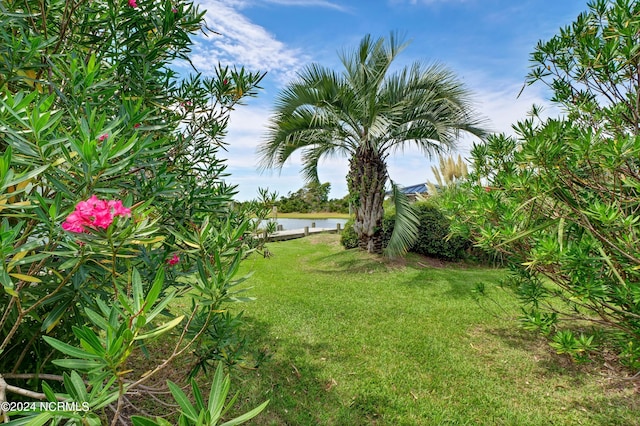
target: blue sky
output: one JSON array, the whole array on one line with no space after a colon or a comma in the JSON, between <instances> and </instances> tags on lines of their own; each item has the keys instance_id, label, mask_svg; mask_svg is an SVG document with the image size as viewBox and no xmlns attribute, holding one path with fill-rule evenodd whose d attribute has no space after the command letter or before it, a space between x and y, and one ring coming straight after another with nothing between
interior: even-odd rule
<instances>
[{"instance_id":1,"label":"blue sky","mask_svg":"<svg viewBox=\"0 0 640 426\"><path fill-rule=\"evenodd\" d=\"M547 101L548 95L542 85L530 86L517 98L528 70L530 55L539 39L547 40L558 32L560 27L570 24L579 13L587 9L586 0L367 0L342 1L334 0L203 0L198 3L207 10L206 19L209 26L220 34L196 38L192 56L193 63L204 73L212 72L217 63L244 66L250 70L267 72L260 95L232 113L228 137L228 152L221 154L228 159L229 182L238 185L238 200L256 199L258 187L267 187L283 196L304 186L299 157L295 157L279 171L258 173L256 148L262 141L275 96L295 75L297 70L313 62L339 70L338 51L355 48L364 35L387 36L392 30L402 33L411 43L397 60L398 68L418 60L425 63L440 62L451 68L473 93L477 111L488 119L492 130L510 133L512 124L525 117L532 104L547 106L547 110L553 112ZM389 174L394 181L406 186L432 180L431 161L416 151L408 150L388 160ZM333 158L320 163L319 181L331 183L331 198L346 196L347 160ZM471 139L465 138L459 142L458 152L464 157L469 151Z\"/></svg>"}]
</instances>

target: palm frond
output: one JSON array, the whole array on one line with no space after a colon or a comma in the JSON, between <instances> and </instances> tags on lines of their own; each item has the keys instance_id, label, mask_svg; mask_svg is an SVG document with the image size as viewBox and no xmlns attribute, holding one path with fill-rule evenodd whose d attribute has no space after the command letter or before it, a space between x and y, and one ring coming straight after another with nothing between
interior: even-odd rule
<instances>
[{"instance_id":1,"label":"palm frond","mask_svg":"<svg viewBox=\"0 0 640 426\"><path fill-rule=\"evenodd\" d=\"M318 173L318 165L321 159L339 156L344 157L350 157L349 153L351 148L347 146L342 146L339 144L319 144L305 150L302 155L302 161L303 165L301 173L306 182L319 182Z\"/></svg>"},{"instance_id":2,"label":"palm frond","mask_svg":"<svg viewBox=\"0 0 640 426\"><path fill-rule=\"evenodd\" d=\"M402 151L408 145L416 144L428 157L442 153L454 148L461 132L469 133L482 139L487 133L483 128L485 120L475 115L468 91L452 72L440 64L435 63L425 67L419 63L415 63L410 67L405 68L389 76L381 88L380 101L390 106L386 113L393 122L386 139L380 142L380 151Z\"/></svg>"},{"instance_id":3,"label":"palm frond","mask_svg":"<svg viewBox=\"0 0 640 426\"><path fill-rule=\"evenodd\" d=\"M418 230L419 220L407 196L400 190L399 186L392 181L391 183L392 189L392 199L395 207L396 213L395 223L393 233L385 250L385 254L390 257L400 256L406 253L418 236Z\"/></svg>"}]
</instances>

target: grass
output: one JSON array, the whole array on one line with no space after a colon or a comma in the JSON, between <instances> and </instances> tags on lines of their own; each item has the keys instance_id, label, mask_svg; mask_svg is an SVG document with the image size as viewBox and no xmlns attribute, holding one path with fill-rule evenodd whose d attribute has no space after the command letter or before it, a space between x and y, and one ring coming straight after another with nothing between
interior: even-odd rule
<instances>
[{"instance_id":1,"label":"grass","mask_svg":"<svg viewBox=\"0 0 640 426\"><path fill-rule=\"evenodd\" d=\"M491 269L444 265L414 256L403 262L390 262L355 251L342 250L336 235L320 235L270 245L272 258L251 257L244 265L245 272L253 271L250 293L258 300L237 306L244 310L250 339L256 352L248 362L255 362L256 369L242 369L233 373L232 388L240 391L237 412L245 412L270 398L270 405L252 424L263 425L640 425L640 402L631 382L607 378L600 363L578 366L553 353L541 338L517 328L515 305L506 293L492 294L499 302L511 307L501 316L493 315L474 301L471 291L477 282L492 282L501 278L503 272Z\"/></svg>"}]
</instances>

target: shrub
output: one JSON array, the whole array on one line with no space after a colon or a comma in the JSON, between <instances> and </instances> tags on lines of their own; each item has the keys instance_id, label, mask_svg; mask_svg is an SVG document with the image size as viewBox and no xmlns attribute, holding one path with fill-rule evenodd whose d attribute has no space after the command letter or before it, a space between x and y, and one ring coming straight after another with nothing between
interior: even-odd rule
<instances>
[{"instance_id":1,"label":"shrub","mask_svg":"<svg viewBox=\"0 0 640 426\"><path fill-rule=\"evenodd\" d=\"M444 215L440 209L426 202L419 202L414 205L420 221L418 236L410 251L420 254L450 260L455 260L462 259L465 255L465 251L471 245L468 239L458 236L449 237L450 229L450 220Z\"/></svg>"},{"instance_id":2,"label":"shrub","mask_svg":"<svg viewBox=\"0 0 640 426\"><path fill-rule=\"evenodd\" d=\"M0 19L0 286L0 378L10 381L9 392L32 396L13 381L26 379L24 387L43 389L36 397L50 401L60 399L88 404L83 412L29 412L7 413L0 406L0 423L15 415L18 424L43 424L51 418L55 424L103 424L107 416L122 424L127 392L135 390L193 346L206 349L217 342L208 332L222 321L225 304L242 299L235 296L239 263L249 250L243 237L251 232L250 212L233 210L234 187L227 184L224 161L218 157L229 114L243 97L254 95L262 74L218 66L213 77L198 75L178 77L168 66L177 59L188 60L192 35L203 29L203 15L192 2L93 1L89 4L53 0L45 2L22 0L3 3ZM146 350L147 341L179 329L164 362L143 367L149 371L130 371L129 356ZM187 294L192 305L184 315L167 309L175 299ZM0 403L5 399L4 385Z\"/></svg>"},{"instance_id":3,"label":"shrub","mask_svg":"<svg viewBox=\"0 0 640 426\"><path fill-rule=\"evenodd\" d=\"M408 251L448 260L458 260L465 257L465 250L471 246L469 240L460 236L448 237L450 221L444 215L439 208L428 202L416 202L413 206L420 221L418 228L418 237ZM385 214L382 222L383 230L382 234L383 242L383 247L386 247L392 235L395 221L395 212L390 208ZM346 222L341 238L342 245L348 249L358 247L358 240L353 227L353 220Z\"/></svg>"},{"instance_id":4,"label":"shrub","mask_svg":"<svg viewBox=\"0 0 640 426\"><path fill-rule=\"evenodd\" d=\"M382 221L382 241L383 247L387 247L392 235L395 223L395 212L392 208L388 211L385 211Z\"/></svg>"},{"instance_id":5,"label":"shrub","mask_svg":"<svg viewBox=\"0 0 640 426\"><path fill-rule=\"evenodd\" d=\"M353 227L354 222L353 219L349 219L345 224L342 232L340 241L342 245L343 245L345 249L352 249L358 247L358 240L357 235Z\"/></svg>"},{"instance_id":6,"label":"shrub","mask_svg":"<svg viewBox=\"0 0 640 426\"><path fill-rule=\"evenodd\" d=\"M518 136L494 135L471 149L473 171L467 183L446 202L455 219L454 229L488 250L503 254L513 272L509 284L523 304L523 324L549 335L556 350L582 360L596 342L588 335L561 328L563 319L584 321L609 331L619 348L619 359L635 369L640 369L640 249L638 243L640 216L640 104L635 101L640 95L636 81L638 60L637 35L640 31L640 2L599 0L589 3L589 10L547 42L540 42L532 55L533 69L528 77L528 83L542 82L553 90L553 101L565 111L562 119L541 119L535 108L531 117L514 125Z\"/></svg>"}]
</instances>

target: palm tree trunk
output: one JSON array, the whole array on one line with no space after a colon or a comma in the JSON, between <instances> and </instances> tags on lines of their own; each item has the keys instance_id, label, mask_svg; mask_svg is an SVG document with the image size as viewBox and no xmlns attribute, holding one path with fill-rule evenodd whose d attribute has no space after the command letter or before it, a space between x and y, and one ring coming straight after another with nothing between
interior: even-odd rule
<instances>
[{"instance_id":1,"label":"palm tree trunk","mask_svg":"<svg viewBox=\"0 0 640 426\"><path fill-rule=\"evenodd\" d=\"M382 228L384 190L387 177L386 163L374 150L361 146L350 159L350 171L347 179L349 192L354 201L355 213L354 229L359 239L359 247L370 253L381 254L383 249Z\"/></svg>"}]
</instances>

